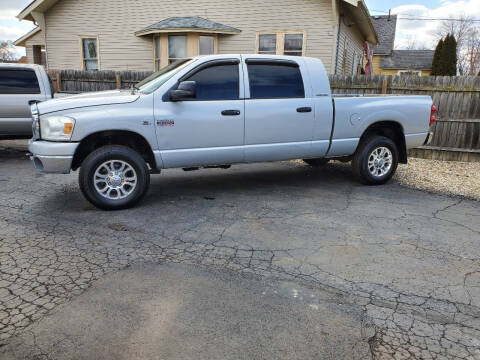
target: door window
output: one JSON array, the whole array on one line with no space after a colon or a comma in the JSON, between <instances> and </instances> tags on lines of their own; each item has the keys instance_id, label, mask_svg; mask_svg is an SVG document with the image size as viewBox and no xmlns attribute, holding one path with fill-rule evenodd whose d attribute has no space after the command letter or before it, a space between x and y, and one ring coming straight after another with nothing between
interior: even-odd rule
<instances>
[{"instance_id":1,"label":"door window","mask_svg":"<svg viewBox=\"0 0 480 360\"><path fill-rule=\"evenodd\" d=\"M248 69L250 89L250 98L255 99L290 98L305 98L304 86L300 70L298 65L265 63L253 64L248 64Z\"/></svg>"},{"instance_id":2,"label":"door window","mask_svg":"<svg viewBox=\"0 0 480 360\"><path fill-rule=\"evenodd\" d=\"M223 64L221 65L214 65L200 70L183 81L195 81L197 94L195 100L239 100L239 64Z\"/></svg>"},{"instance_id":3,"label":"door window","mask_svg":"<svg viewBox=\"0 0 480 360\"><path fill-rule=\"evenodd\" d=\"M22 70L0 70L0 94L40 94L40 89L37 77L33 70Z\"/></svg>"}]
</instances>

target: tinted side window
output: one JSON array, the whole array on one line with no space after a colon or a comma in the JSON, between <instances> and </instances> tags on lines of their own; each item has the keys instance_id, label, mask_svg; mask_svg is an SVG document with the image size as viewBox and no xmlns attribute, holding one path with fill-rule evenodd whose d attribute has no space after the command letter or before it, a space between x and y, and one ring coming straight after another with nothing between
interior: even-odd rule
<instances>
[{"instance_id":1,"label":"tinted side window","mask_svg":"<svg viewBox=\"0 0 480 360\"><path fill-rule=\"evenodd\" d=\"M184 80L195 81L197 85L197 97L193 100L235 100L239 99L239 64L226 64L224 65L215 65L201 70Z\"/></svg>"},{"instance_id":2,"label":"tinted side window","mask_svg":"<svg viewBox=\"0 0 480 360\"><path fill-rule=\"evenodd\" d=\"M40 90L38 80L36 75L33 70L14 70L0 69L0 94L39 94Z\"/></svg>"},{"instance_id":3,"label":"tinted side window","mask_svg":"<svg viewBox=\"0 0 480 360\"><path fill-rule=\"evenodd\" d=\"M255 99L286 98L301 98L305 97L304 86L300 70L298 66L293 66L282 64L249 64L248 69L250 88L250 98Z\"/></svg>"}]
</instances>

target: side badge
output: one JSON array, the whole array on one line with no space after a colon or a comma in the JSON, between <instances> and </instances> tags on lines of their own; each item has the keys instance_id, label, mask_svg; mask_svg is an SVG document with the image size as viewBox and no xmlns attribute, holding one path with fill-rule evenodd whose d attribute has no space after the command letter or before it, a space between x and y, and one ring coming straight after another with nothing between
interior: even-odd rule
<instances>
[{"instance_id":1,"label":"side badge","mask_svg":"<svg viewBox=\"0 0 480 360\"><path fill-rule=\"evenodd\" d=\"M165 127L173 127L175 125L175 121L173 120L158 120L157 123L158 126Z\"/></svg>"}]
</instances>

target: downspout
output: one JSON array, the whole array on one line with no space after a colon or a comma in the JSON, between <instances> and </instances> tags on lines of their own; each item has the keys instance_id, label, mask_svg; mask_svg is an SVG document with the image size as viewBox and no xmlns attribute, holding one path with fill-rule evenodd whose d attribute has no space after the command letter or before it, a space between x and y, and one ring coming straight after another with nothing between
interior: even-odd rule
<instances>
[{"instance_id":1,"label":"downspout","mask_svg":"<svg viewBox=\"0 0 480 360\"><path fill-rule=\"evenodd\" d=\"M338 23L337 39L336 46L335 65L335 69L334 73L335 75L337 74L338 66L338 58L339 52L340 38L341 30L342 16L340 13Z\"/></svg>"}]
</instances>

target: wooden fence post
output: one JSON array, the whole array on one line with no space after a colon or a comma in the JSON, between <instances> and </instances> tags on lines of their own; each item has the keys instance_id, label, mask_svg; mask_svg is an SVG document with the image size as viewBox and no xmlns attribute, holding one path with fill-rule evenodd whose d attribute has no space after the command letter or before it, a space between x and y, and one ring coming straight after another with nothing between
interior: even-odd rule
<instances>
[{"instance_id":1,"label":"wooden fence post","mask_svg":"<svg viewBox=\"0 0 480 360\"><path fill-rule=\"evenodd\" d=\"M117 73L116 76L116 89L121 89L122 80L121 77L120 73Z\"/></svg>"},{"instance_id":2,"label":"wooden fence post","mask_svg":"<svg viewBox=\"0 0 480 360\"><path fill-rule=\"evenodd\" d=\"M382 82L382 88L381 93L383 94L387 94L387 80L385 77Z\"/></svg>"},{"instance_id":3,"label":"wooden fence post","mask_svg":"<svg viewBox=\"0 0 480 360\"><path fill-rule=\"evenodd\" d=\"M61 75L61 71L58 71L56 76L56 80L57 92L63 91L62 90Z\"/></svg>"}]
</instances>

